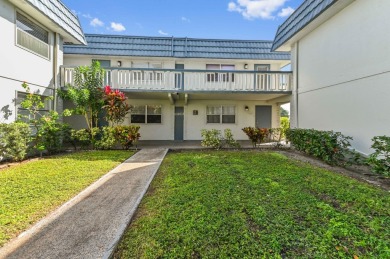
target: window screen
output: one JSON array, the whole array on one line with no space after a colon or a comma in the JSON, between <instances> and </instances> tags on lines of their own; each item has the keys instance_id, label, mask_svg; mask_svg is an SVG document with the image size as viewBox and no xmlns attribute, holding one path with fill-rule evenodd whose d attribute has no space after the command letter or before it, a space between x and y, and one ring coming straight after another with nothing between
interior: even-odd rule
<instances>
[{"instance_id":1,"label":"window screen","mask_svg":"<svg viewBox=\"0 0 390 259\"><path fill-rule=\"evenodd\" d=\"M37 54L46 58L49 58L49 36L48 32L27 18L23 15L17 13L16 18L16 40L17 45L29 50Z\"/></svg>"}]
</instances>

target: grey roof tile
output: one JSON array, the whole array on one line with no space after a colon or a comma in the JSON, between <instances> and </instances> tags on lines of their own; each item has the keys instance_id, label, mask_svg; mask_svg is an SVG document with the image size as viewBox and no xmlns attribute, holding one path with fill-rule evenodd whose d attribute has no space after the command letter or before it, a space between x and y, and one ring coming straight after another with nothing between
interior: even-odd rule
<instances>
[{"instance_id":1,"label":"grey roof tile","mask_svg":"<svg viewBox=\"0 0 390 259\"><path fill-rule=\"evenodd\" d=\"M85 34L88 45L84 46L74 45L64 45L64 54L99 55L126 56L163 57L201 58L224 59L242 59L265 60L289 60L291 55L287 52L271 52L272 41L240 40L204 39L166 37L149 37L131 36L107 35Z\"/></svg>"},{"instance_id":2,"label":"grey roof tile","mask_svg":"<svg viewBox=\"0 0 390 259\"><path fill-rule=\"evenodd\" d=\"M74 37L78 42L82 44L87 44L79 21L76 15L71 12L60 0L27 0L25 1L44 14L64 30Z\"/></svg>"},{"instance_id":3,"label":"grey roof tile","mask_svg":"<svg viewBox=\"0 0 390 259\"><path fill-rule=\"evenodd\" d=\"M274 40L272 47L272 51L276 50L307 25L311 22L323 12L332 5L339 0L307 0L302 3L288 19L279 27Z\"/></svg>"}]
</instances>

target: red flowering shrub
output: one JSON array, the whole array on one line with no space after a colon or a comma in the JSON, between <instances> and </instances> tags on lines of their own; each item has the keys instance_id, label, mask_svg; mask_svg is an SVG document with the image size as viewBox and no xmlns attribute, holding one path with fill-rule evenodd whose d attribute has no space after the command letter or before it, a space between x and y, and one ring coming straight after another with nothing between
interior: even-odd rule
<instances>
[{"instance_id":1,"label":"red flowering shrub","mask_svg":"<svg viewBox=\"0 0 390 259\"><path fill-rule=\"evenodd\" d=\"M130 112L131 108L127 102L126 103L127 98L124 93L116 89L116 90L112 89L111 87L107 85L104 89L103 91L104 95L103 94L104 104L103 108L106 112L105 116L107 121L111 122L113 125L122 123L126 115Z\"/></svg>"},{"instance_id":2,"label":"red flowering shrub","mask_svg":"<svg viewBox=\"0 0 390 259\"><path fill-rule=\"evenodd\" d=\"M251 140L254 147L255 147L257 143L264 143L269 134L269 129L265 128L246 127L242 129L246 134L250 140Z\"/></svg>"}]
</instances>

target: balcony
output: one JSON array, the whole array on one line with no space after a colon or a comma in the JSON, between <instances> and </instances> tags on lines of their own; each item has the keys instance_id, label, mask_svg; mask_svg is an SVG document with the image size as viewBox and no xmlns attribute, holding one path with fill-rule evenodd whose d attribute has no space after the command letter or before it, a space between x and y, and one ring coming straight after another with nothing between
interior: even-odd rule
<instances>
[{"instance_id":1,"label":"balcony","mask_svg":"<svg viewBox=\"0 0 390 259\"><path fill-rule=\"evenodd\" d=\"M110 68L105 68L106 72L104 85L109 85L115 88L123 91L148 92L175 92L179 93L204 92L229 92L227 93L239 92L283 94L291 94L292 73L281 71L243 71L235 70L231 71L225 70L198 70L154 69L120 68L112 67ZM69 84L74 85L74 67L62 66L60 82L63 87Z\"/></svg>"}]
</instances>

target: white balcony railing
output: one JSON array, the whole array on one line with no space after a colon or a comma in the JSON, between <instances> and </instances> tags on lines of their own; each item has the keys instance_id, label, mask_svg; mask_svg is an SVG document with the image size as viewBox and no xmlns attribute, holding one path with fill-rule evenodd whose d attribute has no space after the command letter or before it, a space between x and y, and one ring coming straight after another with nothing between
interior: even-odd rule
<instances>
[{"instance_id":1,"label":"white balcony railing","mask_svg":"<svg viewBox=\"0 0 390 259\"><path fill-rule=\"evenodd\" d=\"M114 88L124 90L155 91L168 91L183 92L200 91L204 92L211 91L223 91L268 92L287 92L291 91L292 73L279 71L231 71L209 70L185 70L163 69L146 69L124 68L105 68L106 72L104 85L109 85ZM69 67L63 66L61 69L61 86L74 85L74 67Z\"/></svg>"}]
</instances>

